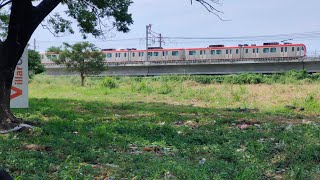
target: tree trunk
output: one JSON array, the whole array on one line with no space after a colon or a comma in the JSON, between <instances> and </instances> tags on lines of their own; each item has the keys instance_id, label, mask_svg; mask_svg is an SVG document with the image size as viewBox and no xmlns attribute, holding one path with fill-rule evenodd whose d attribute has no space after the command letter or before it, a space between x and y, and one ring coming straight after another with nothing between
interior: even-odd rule
<instances>
[{"instance_id":1,"label":"tree trunk","mask_svg":"<svg viewBox=\"0 0 320 180\"><path fill-rule=\"evenodd\" d=\"M14 116L11 112L10 109L10 99L12 83L16 66L17 63L20 58L16 58L17 56L21 56L22 54L15 52L10 52L9 43L1 43L0 50L1 63L0 68L0 129L9 129L14 127L21 123L22 121Z\"/></svg>"},{"instance_id":2,"label":"tree trunk","mask_svg":"<svg viewBox=\"0 0 320 180\"><path fill-rule=\"evenodd\" d=\"M80 73L81 79L81 86L84 86L85 78L84 74L82 73Z\"/></svg>"},{"instance_id":3,"label":"tree trunk","mask_svg":"<svg viewBox=\"0 0 320 180\"><path fill-rule=\"evenodd\" d=\"M23 121L18 119L11 113L10 108L10 99L12 83L15 69L19 60L23 53L27 44L33 33L38 26L43 20L62 0L44 0L37 6L35 8L30 0L12 0L10 19L8 29L8 34L7 38L4 42L0 41L0 129L9 129L17 125Z\"/></svg>"}]
</instances>

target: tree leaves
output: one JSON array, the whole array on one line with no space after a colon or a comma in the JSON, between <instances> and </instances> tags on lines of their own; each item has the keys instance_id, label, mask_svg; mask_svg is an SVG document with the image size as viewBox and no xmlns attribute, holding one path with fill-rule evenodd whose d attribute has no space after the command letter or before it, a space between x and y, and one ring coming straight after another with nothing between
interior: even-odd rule
<instances>
[{"instance_id":1,"label":"tree leaves","mask_svg":"<svg viewBox=\"0 0 320 180\"><path fill-rule=\"evenodd\" d=\"M81 42L73 45L67 44L69 43L64 43L64 50L60 52L59 57L58 59L57 59L53 61L58 64L62 64L66 65L68 70L71 71L79 72L82 76L92 75L96 75L100 73L106 69L104 63L105 57L106 55L100 51L98 49L95 45L88 42Z\"/></svg>"},{"instance_id":2,"label":"tree leaves","mask_svg":"<svg viewBox=\"0 0 320 180\"><path fill-rule=\"evenodd\" d=\"M66 11L49 16L47 20L47 24L43 24L43 27L48 29L50 32L56 36L61 36L59 35L69 33L73 34L74 30L72 24L76 23L80 33L82 34L83 38L87 38L87 34L91 34L95 37L105 38L108 33L112 30L115 29L120 32L129 32L129 26L133 23L132 14L128 13L129 6L134 2L131 0L61 0L61 3L67 7ZM222 20L220 16L222 12L216 9L213 5L216 4L218 5L221 4L219 0L194 0L201 4L210 12L218 16ZM8 29L7 28L9 20L9 16L10 10L4 12L0 7L1 12L0 13L0 36L5 37L7 33ZM0 0L2 3L1 4L6 4L4 0ZM191 0L191 4L193 1Z\"/></svg>"},{"instance_id":3,"label":"tree leaves","mask_svg":"<svg viewBox=\"0 0 320 180\"><path fill-rule=\"evenodd\" d=\"M28 50L28 59L29 75L30 80L33 76L33 75L43 73L45 71L45 67L41 64L41 58L39 52L32 50Z\"/></svg>"}]
</instances>

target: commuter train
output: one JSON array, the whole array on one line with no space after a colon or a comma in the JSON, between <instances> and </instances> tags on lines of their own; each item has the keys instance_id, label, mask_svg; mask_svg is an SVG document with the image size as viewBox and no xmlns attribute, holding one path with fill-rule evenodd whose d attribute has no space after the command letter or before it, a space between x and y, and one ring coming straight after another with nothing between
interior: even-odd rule
<instances>
[{"instance_id":1,"label":"commuter train","mask_svg":"<svg viewBox=\"0 0 320 180\"><path fill-rule=\"evenodd\" d=\"M173 48L169 49L157 47L149 48L148 51L144 50L130 49L123 49L119 50L113 49L102 49L102 52L106 54L106 63L109 64L134 63L142 63L146 61L155 62L177 62L181 61L186 62L193 62L210 60L217 61L228 61L237 60L241 61L248 60L269 60L278 59L289 60L302 58L306 56L307 50L305 44L294 44L288 43L280 44L275 42L273 43L263 43L263 45L254 45L256 44L249 45L247 44L235 46L211 45L205 48ZM57 55L48 53L50 54L42 54L42 62L49 62L51 57ZM149 55L147 60L146 53Z\"/></svg>"}]
</instances>

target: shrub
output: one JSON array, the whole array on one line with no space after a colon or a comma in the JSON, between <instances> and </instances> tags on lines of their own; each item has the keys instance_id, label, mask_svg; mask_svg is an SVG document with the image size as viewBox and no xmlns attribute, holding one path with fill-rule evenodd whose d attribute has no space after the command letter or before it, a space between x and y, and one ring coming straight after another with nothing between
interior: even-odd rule
<instances>
[{"instance_id":1,"label":"shrub","mask_svg":"<svg viewBox=\"0 0 320 180\"><path fill-rule=\"evenodd\" d=\"M167 84L169 83L164 82L164 84L163 82L157 92L160 94L168 94L172 92L172 88Z\"/></svg>"},{"instance_id":2,"label":"shrub","mask_svg":"<svg viewBox=\"0 0 320 180\"><path fill-rule=\"evenodd\" d=\"M147 85L145 81L140 81L142 82L138 82L132 85L132 90L137 92L144 93L150 93L154 90L152 88Z\"/></svg>"},{"instance_id":3,"label":"shrub","mask_svg":"<svg viewBox=\"0 0 320 180\"><path fill-rule=\"evenodd\" d=\"M115 81L112 77L107 77L103 79L102 85L107 88L112 89L117 88L117 85Z\"/></svg>"}]
</instances>

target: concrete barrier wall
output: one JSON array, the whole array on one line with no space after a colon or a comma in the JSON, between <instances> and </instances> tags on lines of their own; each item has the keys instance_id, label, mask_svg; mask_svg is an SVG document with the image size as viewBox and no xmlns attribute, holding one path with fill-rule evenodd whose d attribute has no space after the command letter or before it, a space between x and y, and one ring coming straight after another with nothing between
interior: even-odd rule
<instances>
[{"instance_id":1,"label":"concrete barrier wall","mask_svg":"<svg viewBox=\"0 0 320 180\"><path fill-rule=\"evenodd\" d=\"M277 73L284 72L292 70L301 70L305 69L309 72L320 72L320 61L308 61L306 62L285 62L251 63L223 64L207 64L185 65L162 65L140 66L119 66L109 67L107 71L101 74L108 76L137 76L158 75L189 74L222 74L249 73ZM47 68L47 74L52 75L73 75L78 73L73 72L69 72L64 68Z\"/></svg>"}]
</instances>

